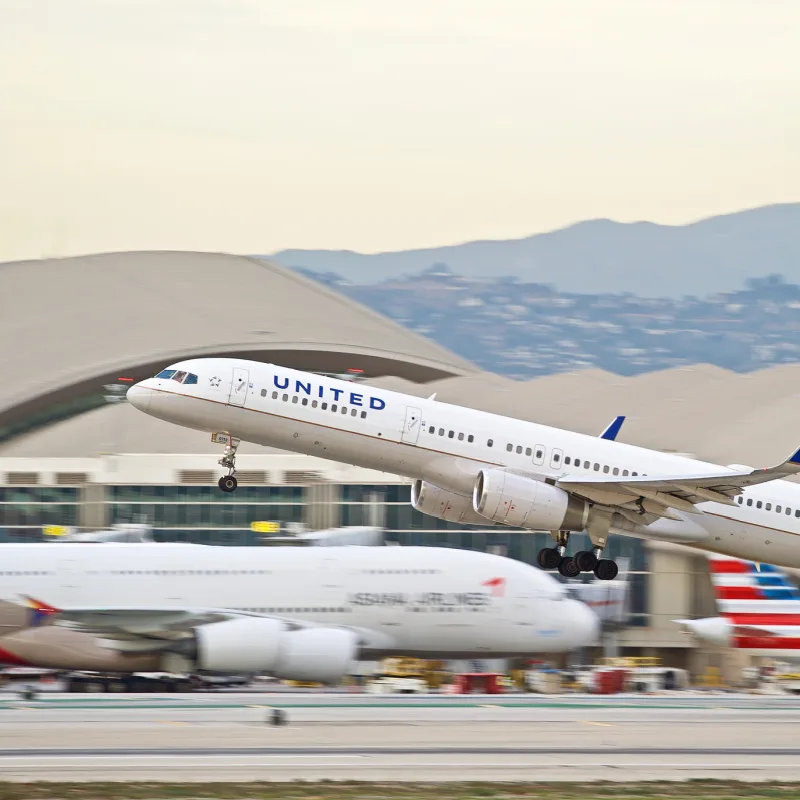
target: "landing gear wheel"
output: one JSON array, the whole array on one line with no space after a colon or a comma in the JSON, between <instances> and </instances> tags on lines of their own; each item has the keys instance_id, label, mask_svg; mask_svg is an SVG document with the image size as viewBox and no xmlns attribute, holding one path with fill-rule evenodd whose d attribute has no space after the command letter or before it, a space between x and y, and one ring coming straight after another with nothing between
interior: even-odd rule
<instances>
[{"instance_id":1,"label":"landing gear wheel","mask_svg":"<svg viewBox=\"0 0 800 800\"><path fill-rule=\"evenodd\" d=\"M238 483L237 479L232 475L220 477L218 484L220 489L224 492L230 493L236 490Z\"/></svg>"},{"instance_id":2,"label":"landing gear wheel","mask_svg":"<svg viewBox=\"0 0 800 800\"><path fill-rule=\"evenodd\" d=\"M618 567L616 563L609 559L600 559L597 563L594 569L594 573L598 580L612 580L616 578L618 574Z\"/></svg>"},{"instance_id":3,"label":"landing gear wheel","mask_svg":"<svg viewBox=\"0 0 800 800\"><path fill-rule=\"evenodd\" d=\"M563 556L558 566L558 571L563 577L572 578L576 577L580 574L580 570L572 557Z\"/></svg>"},{"instance_id":4,"label":"landing gear wheel","mask_svg":"<svg viewBox=\"0 0 800 800\"><path fill-rule=\"evenodd\" d=\"M592 572L595 568L598 562L597 556L591 551L579 551L572 557L581 572Z\"/></svg>"},{"instance_id":5,"label":"landing gear wheel","mask_svg":"<svg viewBox=\"0 0 800 800\"><path fill-rule=\"evenodd\" d=\"M537 562L540 567L545 570L551 570L558 567L562 557L556 548L544 548L537 554Z\"/></svg>"}]
</instances>

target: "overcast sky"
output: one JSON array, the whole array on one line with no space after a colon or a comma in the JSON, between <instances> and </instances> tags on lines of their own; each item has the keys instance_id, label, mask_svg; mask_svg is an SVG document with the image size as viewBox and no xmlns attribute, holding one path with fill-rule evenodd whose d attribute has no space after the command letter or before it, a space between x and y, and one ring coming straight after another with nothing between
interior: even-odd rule
<instances>
[{"instance_id":1,"label":"overcast sky","mask_svg":"<svg viewBox=\"0 0 800 800\"><path fill-rule=\"evenodd\" d=\"M0 0L0 260L126 249L197 249L262 254L287 247L392 250L486 238L518 237L594 217L676 223L761 204L800 200L800 5L796 0L257 0Z\"/></svg>"}]
</instances>

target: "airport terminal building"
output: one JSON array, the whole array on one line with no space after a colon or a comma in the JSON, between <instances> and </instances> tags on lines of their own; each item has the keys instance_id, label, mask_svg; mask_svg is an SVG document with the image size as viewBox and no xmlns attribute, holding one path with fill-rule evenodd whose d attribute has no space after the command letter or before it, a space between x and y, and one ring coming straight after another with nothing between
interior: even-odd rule
<instances>
[{"instance_id":1,"label":"airport terminal building","mask_svg":"<svg viewBox=\"0 0 800 800\"><path fill-rule=\"evenodd\" d=\"M116 253L112 254L0 265L0 289L18 300L0 320L0 347L10 380L0 384L0 541L45 540L48 526L95 530L123 522L147 522L158 540L220 545L263 546L271 531L313 530L366 524L383 528L388 543L483 549L531 563L550 537L497 526L459 526L420 514L410 506L410 482L401 477L242 443L237 460L238 492L226 495L218 490L220 449L204 434L173 426L135 411L120 399L130 380L139 380L182 358L212 355L246 357L311 371L352 374L386 388L441 399L596 435L616 414L628 415L620 440L649 447L694 453L719 463L773 463L786 453L786 415L796 413L797 367L783 367L744 377L706 366L627 379L594 370L518 382L484 372L432 342L291 271L256 259L212 253ZM657 655L699 673L705 665L729 666L733 655L701 649L672 620L716 614L704 556L680 547L612 535L607 553L628 559L631 574L628 624L616 640L626 655ZM762 398L770 396L774 413L763 413Z\"/></svg>"}]
</instances>

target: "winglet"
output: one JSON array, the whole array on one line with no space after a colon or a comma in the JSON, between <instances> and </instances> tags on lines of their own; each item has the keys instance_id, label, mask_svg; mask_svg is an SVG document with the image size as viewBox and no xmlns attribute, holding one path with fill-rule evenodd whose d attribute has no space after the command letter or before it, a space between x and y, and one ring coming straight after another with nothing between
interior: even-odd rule
<instances>
[{"instance_id":1,"label":"winglet","mask_svg":"<svg viewBox=\"0 0 800 800\"><path fill-rule=\"evenodd\" d=\"M625 420L625 416L617 416L607 427L601 434L599 438L612 441L615 440ZM800 455L800 451L799 450L797 455Z\"/></svg>"},{"instance_id":2,"label":"winglet","mask_svg":"<svg viewBox=\"0 0 800 800\"><path fill-rule=\"evenodd\" d=\"M788 459L788 463L800 466L800 448L794 452L794 454Z\"/></svg>"}]
</instances>

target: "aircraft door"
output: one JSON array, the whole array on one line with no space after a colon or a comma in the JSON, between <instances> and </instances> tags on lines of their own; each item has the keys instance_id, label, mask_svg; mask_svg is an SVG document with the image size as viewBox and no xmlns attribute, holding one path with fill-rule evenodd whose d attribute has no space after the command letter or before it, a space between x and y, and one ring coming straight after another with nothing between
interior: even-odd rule
<instances>
[{"instance_id":1,"label":"aircraft door","mask_svg":"<svg viewBox=\"0 0 800 800\"><path fill-rule=\"evenodd\" d=\"M61 559L58 563L58 568L59 580L62 592L65 599L65 604L74 603L77 601L80 591L80 587L82 582L80 572L80 563L75 559Z\"/></svg>"},{"instance_id":2,"label":"aircraft door","mask_svg":"<svg viewBox=\"0 0 800 800\"><path fill-rule=\"evenodd\" d=\"M551 468L560 469L562 465L563 455L563 451L555 447L552 452L550 463Z\"/></svg>"},{"instance_id":3,"label":"aircraft door","mask_svg":"<svg viewBox=\"0 0 800 800\"><path fill-rule=\"evenodd\" d=\"M243 407L247 398L249 383L249 371L241 368L233 368L233 372L231 390L229 398L229 404L231 405Z\"/></svg>"},{"instance_id":4,"label":"aircraft door","mask_svg":"<svg viewBox=\"0 0 800 800\"><path fill-rule=\"evenodd\" d=\"M402 443L416 444L418 440L420 430L421 410L413 407L407 407L406 412L404 426L401 438Z\"/></svg>"},{"instance_id":5,"label":"aircraft door","mask_svg":"<svg viewBox=\"0 0 800 800\"><path fill-rule=\"evenodd\" d=\"M533 463L536 465L542 465L544 462L546 454L546 448L542 445L538 444L534 447L533 456Z\"/></svg>"}]
</instances>

